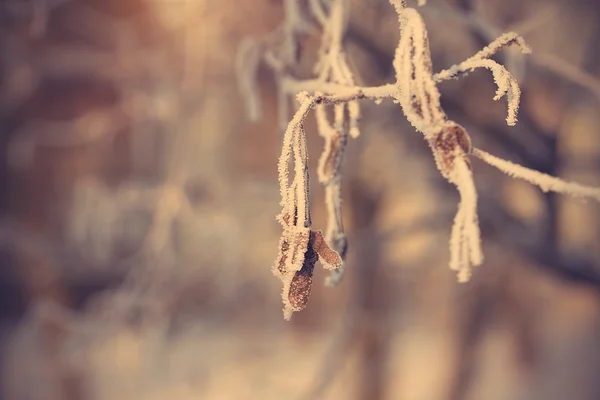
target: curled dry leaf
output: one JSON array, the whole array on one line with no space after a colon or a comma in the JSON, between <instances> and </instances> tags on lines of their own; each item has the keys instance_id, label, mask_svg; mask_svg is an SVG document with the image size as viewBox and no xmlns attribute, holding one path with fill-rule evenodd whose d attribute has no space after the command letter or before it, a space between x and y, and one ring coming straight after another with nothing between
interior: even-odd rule
<instances>
[{"instance_id":1,"label":"curled dry leaf","mask_svg":"<svg viewBox=\"0 0 600 400\"><path fill-rule=\"evenodd\" d=\"M280 250L272 272L283 282L283 289L282 298L284 306L284 319L290 319L293 312L300 311L305 308L308 302L312 288L312 274L316 263L319 259L326 269L336 269L342 265L342 259L338 253L330 248L325 241L321 231L314 231L307 229L302 230L290 228L285 230L280 240Z\"/></svg>"},{"instance_id":2,"label":"curled dry leaf","mask_svg":"<svg viewBox=\"0 0 600 400\"><path fill-rule=\"evenodd\" d=\"M321 231L313 231L311 237L313 238L312 247L316 252L320 258L322 264L324 268L329 269L336 269L342 266L342 257L335 250L331 249L325 240L323 236Z\"/></svg>"}]
</instances>

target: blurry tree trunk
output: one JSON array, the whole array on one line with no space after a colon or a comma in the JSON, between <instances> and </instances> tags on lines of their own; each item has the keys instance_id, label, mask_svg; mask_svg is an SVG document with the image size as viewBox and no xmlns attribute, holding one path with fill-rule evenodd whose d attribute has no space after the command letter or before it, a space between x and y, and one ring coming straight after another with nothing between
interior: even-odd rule
<instances>
[{"instance_id":1,"label":"blurry tree trunk","mask_svg":"<svg viewBox=\"0 0 600 400\"><path fill-rule=\"evenodd\" d=\"M460 288L461 296L458 309L459 317L456 327L455 359L454 375L450 384L448 399L453 400L460 400L467 399L476 373L477 354L483 343L489 327L500 324L507 325L510 332L511 343L514 350L512 357L516 368L525 373L534 371L538 355L536 344L540 337L536 329L535 308L520 280L520 270L507 264L511 262L507 260L504 264L489 265L489 269L494 268L493 273L489 274L488 279L475 278L470 286Z\"/></svg>"},{"instance_id":2,"label":"blurry tree trunk","mask_svg":"<svg viewBox=\"0 0 600 400\"><path fill-rule=\"evenodd\" d=\"M387 382L386 369L390 331L388 315L388 283L382 266L380 244L376 219L380 206L380 195L369 192L364 183L356 179L350 181L350 198L354 230L361 232L361 239L356 245L356 270L355 291L352 295L356 296L355 303L357 344L359 354L357 387L354 395L357 400L380 400L385 398L386 382Z\"/></svg>"}]
</instances>

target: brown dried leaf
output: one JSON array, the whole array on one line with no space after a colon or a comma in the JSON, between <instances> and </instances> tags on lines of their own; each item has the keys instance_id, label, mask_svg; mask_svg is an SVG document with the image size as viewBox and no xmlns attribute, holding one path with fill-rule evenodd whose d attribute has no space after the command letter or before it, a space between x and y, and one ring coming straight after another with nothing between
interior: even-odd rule
<instances>
[{"instance_id":1,"label":"brown dried leaf","mask_svg":"<svg viewBox=\"0 0 600 400\"><path fill-rule=\"evenodd\" d=\"M312 277L315 264L318 259L317 254L310 245L305 255L304 262L301 270L295 273L291 281L288 295L288 299L293 311L299 311L305 308L308 302L311 293L312 285Z\"/></svg>"},{"instance_id":2,"label":"brown dried leaf","mask_svg":"<svg viewBox=\"0 0 600 400\"><path fill-rule=\"evenodd\" d=\"M329 269L336 269L342 266L343 261L341 256L334 250L329 247L323 236L321 231L313 231L314 242L312 243L312 247L319 257L324 268Z\"/></svg>"}]
</instances>

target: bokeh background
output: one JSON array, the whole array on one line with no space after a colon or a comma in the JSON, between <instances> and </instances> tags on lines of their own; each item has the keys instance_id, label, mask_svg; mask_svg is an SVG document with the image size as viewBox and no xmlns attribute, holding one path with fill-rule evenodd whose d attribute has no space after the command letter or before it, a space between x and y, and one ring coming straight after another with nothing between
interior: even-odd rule
<instances>
[{"instance_id":1,"label":"bokeh background","mask_svg":"<svg viewBox=\"0 0 600 400\"><path fill-rule=\"evenodd\" d=\"M277 127L277 93L272 74L264 67L256 75L264 112L259 122L248 122L234 71L238 46L245 37L260 38L275 29L283 18L281 0L223 1L193 0L1 0L0 5L0 293L0 398L8 400L316 399L581 400L600 399L600 204L545 193L474 161L486 261L467 284L459 284L448 266L448 238L458 199L457 191L439 176L425 141L407 124L398 105L363 103L362 136L351 142L344 168L344 221L350 242L347 275L338 289L323 287L324 271L317 266L310 305L289 322L282 319L279 282L271 274L280 232L276 165L281 137ZM505 127L506 103L492 101L495 88L490 74L482 70L440 86L446 112L469 131L476 146L526 166L591 185L600 185L600 3L594 0L432 0L421 9L429 30L435 71L467 58L503 31L515 30L524 36L535 52L526 58L508 49L497 56L521 82L523 93L518 126ZM393 82L392 55L398 40L397 16L385 0L354 0L345 43L352 68L361 86ZM312 199L315 227L325 227L323 192L315 181ZM303 62L308 77L319 37L318 30L304 42ZM314 169L323 142L308 123L309 156Z\"/></svg>"}]
</instances>

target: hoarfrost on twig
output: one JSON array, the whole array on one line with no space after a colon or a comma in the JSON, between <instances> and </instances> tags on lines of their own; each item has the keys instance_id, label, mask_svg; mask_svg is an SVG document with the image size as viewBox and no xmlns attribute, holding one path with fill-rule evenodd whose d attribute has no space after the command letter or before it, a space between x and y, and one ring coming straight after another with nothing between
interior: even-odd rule
<instances>
[{"instance_id":1,"label":"hoarfrost on twig","mask_svg":"<svg viewBox=\"0 0 600 400\"><path fill-rule=\"evenodd\" d=\"M590 198L600 201L600 188L582 185L574 182L570 182L518 165L506 160L501 159L479 149L474 149L473 155L511 177L524 180L538 186L543 192L553 192L567 194L575 197Z\"/></svg>"},{"instance_id":2,"label":"hoarfrost on twig","mask_svg":"<svg viewBox=\"0 0 600 400\"><path fill-rule=\"evenodd\" d=\"M473 181L471 170L466 160L459 160L455 165L452 177L460 193L460 198L459 208L454 220L451 234L450 247L450 268L458 272L458 277L459 281L464 282L468 280L471 274L471 266L475 266L480 265L483 261L483 254L481 249L480 236L477 213L477 193Z\"/></svg>"},{"instance_id":3,"label":"hoarfrost on twig","mask_svg":"<svg viewBox=\"0 0 600 400\"><path fill-rule=\"evenodd\" d=\"M452 79L477 68L486 68L491 71L495 82L498 88L495 95L494 100L499 100L506 95L508 103L508 115L506 119L508 125L512 126L516 124L521 92L517 81L504 66L490 59L495 54L501 49L514 43L517 45L523 54L531 54L531 49L517 33L513 32L509 32L504 34L470 58L460 63L438 73L432 77L438 82L443 80Z\"/></svg>"}]
</instances>

